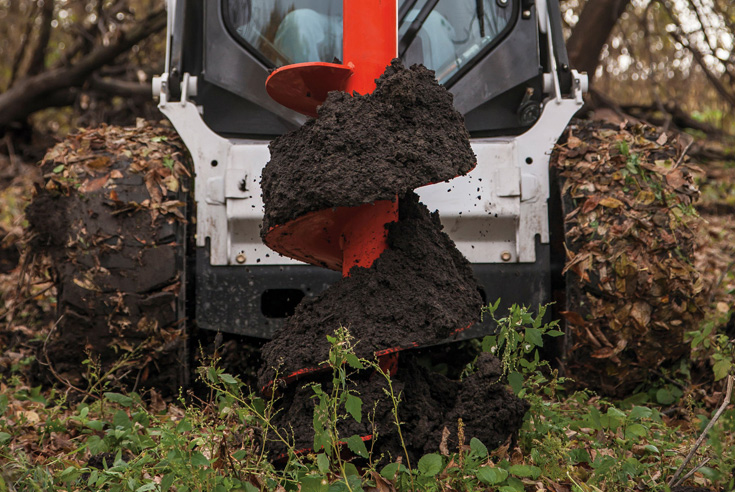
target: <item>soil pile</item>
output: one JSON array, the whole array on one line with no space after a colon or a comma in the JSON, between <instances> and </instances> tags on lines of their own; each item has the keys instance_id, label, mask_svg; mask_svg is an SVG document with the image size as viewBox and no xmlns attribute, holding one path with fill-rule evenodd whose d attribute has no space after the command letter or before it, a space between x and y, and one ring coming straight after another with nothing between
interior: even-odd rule
<instances>
[{"instance_id":1,"label":"soil pile","mask_svg":"<svg viewBox=\"0 0 735 492\"><path fill-rule=\"evenodd\" d=\"M491 449L498 447L511 435L515 434L522 424L523 416L529 407L528 403L515 397L501 382L502 371L499 361L489 354L482 354L476 364L476 372L462 380L455 380L422 367L409 352L401 360L397 374L391 379L394 392L403 396L398 410L407 451L412 461L427 453L436 452L440 446L444 429L450 431L446 443L451 450L458 446L458 420L462 419L466 438L476 437ZM405 454L395 431L392 403L386 395L387 385L383 377L373 373L369 378L355 382L365 409L370 409L371 417L364 415L361 423L351 419L341 421L338 429L340 436L371 435L376 429L379 437L374 444L374 454L387 453L394 459ZM295 449L311 449L313 442L314 391L310 385L294 385L286 390L282 398L282 412L275 416L273 423L287 435L293 435ZM320 385L325 392L331 391L331 375L318 378L311 383ZM287 451L281 442L268 442L269 451L276 456Z\"/></svg>"},{"instance_id":2,"label":"soil pile","mask_svg":"<svg viewBox=\"0 0 735 492\"><path fill-rule=\"evenodd\" d=\"M470 265L443 230L437 213L431 214L411 190L431 183L447 180L470 171L476 164L462 116L453 108L451 95L434 80L434 73L419 65L406 69L395 59L376 83L376 91L365 96L332 92L319 110L319 118L271 143L271 160L263 171L262 184L265 213L262 234L310 212L340 207L347 208L398 197L398 221L387 225L387 248L369 268L357 266L318 297L304 301L261 352L265 364L258 376L262 387L268 387L277 374L286 377L304 369L316 368L330 357L327 336L345 326L355 341L355 354L367 358L383 350L431 345L478 321L482 300ZM477 437L495 448L518 430L528 406L501 386L499 361L488 355L479 362L480 372L460 382L427 372L412 363L400 365L393 379L403 398L398 410L412 457L438 448L445 428L457 434L458 418L465 420L467 437ZM374 409L379 449L402 455L391 413L393 406L384 391L386 383L379 374L359 374L354 388L363 400L363 408ZM314 446L314 389L301 385L286 387L278 424L294 433L297 450ZM340 435L372 436L375 432L367 418L363 422L341 421ZM331 378L310 371L308 381L328 387Z\"/></svg>"},{"instance_id":3,"label":"soil pile","mask_svg":"<svg viewBox=\"0 0 735 492\"><path fill-rule=\"evenodd\" d=\"M270 145L271 159L263 171L261 184L265 209L263 235L276 225L282 224L310 212L336 207L355 206L380 200L389 200L421 186L450 179L467 173L474 167L476 160L469 143L469 137L462 115L454 109L451 94L436 81L433 72L418 64L406 69L398 60L394 60L381 77L376 80L377 87L372 94L351 96L342 92L332 91L319 110L319 117L308 122L299 129L277 138Z\"/></svg>"},{"instance_id":4,"label":"soil pile","mask_svg":"<svg viewBox=\"0 0 735 492\"><path fill-rule=\"evenodd\" d=\"M681 154L686 144L676 144L655 128L639 125L620 128L593 122L578 122L570 131L566 143L557 148L553 163L558 173L565 216L567 259L566 268L568 305L578 307L563 314L571 328L571 349L566 362L568 374L580 383L611 395L623 395L647 378L649 372L688 353L688 346L683 337L685 332L697 329L702 316L703 282L693 262L698 217L692 203L698 195L687 163Z\"/></svg>"},{"instance_id":5,"label":"soil pile","mask_svg":"<svg viewBox=\"0 0 735 492\"><path fill-rule=\"evenodd\" d=\"M356 349L357 356L368 357L382 349L434 344L446 338L455 330L466 327L478 321L482 301L469 262L463 257L447 234L443 232L437 212L431 214L413 192L399 200L399 221L388 225L388 248L370 268L353 267L349 277L344 277L316 298L304 300L284 326L275 332L273 340L264 346L262 356L267 365L262 369L260 380L263 386L274 378L274 368L279 367L279 374L289 374L299 369L317 366L328 358L329 346L326 337L342 326L347 327L355 339L359 340Z\"/></svg>"}]
</instances>

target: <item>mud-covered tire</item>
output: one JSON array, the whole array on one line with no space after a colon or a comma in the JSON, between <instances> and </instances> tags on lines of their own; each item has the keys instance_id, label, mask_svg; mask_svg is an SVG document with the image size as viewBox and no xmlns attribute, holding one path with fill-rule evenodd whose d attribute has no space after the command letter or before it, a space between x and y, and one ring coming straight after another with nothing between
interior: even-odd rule
<instances>
[{"instance_id":1,"label":"mud-covered tire","mask_svg":"<svg viewBox=\"0 0 735 492\"><path fill-rule=\"evenodd\" d=\"M570 128L567 140L558 147L552 159L558 187L563 225L564 279L564 305L559 311L566 321L567 331L562 356L566 374L582 386L613 396L625 396L663 367L671 366L689 353L684 334L697 328L702 316L702 278L693 265L696 223L699 219L692 205L698 193L675 135L662 136L660 130L644 125L613 126L597 122L576 121Z\"/></svg>"},{"instance_id":2,"label":"mud-covered tire","mask_svg":"<svg viewBox=\"0 0 735 492\"><path fill-rule=\"evenodd\" d=\"M189 155L171 128L141 125L136 128L103 127L85 130L68 137L48 152L43 162L45 188L39 190L26 213L34 237L31 244L36 253L50 256L57 292L58 321L39 355L40 362L49 368L49 377L61 378L83 387L92 372L86 360L94 361L110 383L136 389L153 387L170 395L187 382L185 302L186 191L189 187Z\"/></svg>"}]
</instances>

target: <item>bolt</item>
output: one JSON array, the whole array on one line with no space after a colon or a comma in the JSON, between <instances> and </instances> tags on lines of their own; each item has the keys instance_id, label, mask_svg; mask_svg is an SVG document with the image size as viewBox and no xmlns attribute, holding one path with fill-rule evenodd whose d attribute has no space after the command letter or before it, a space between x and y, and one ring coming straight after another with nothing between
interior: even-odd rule
<instances>
[{"instance_id":1,"label":"bolt","mask_svg":"<svg viewBox=\"0 0 735 492\"><path fill-rule=\"evenodd\" d=\"M529 19L531 16L531 11L529 10L524 10L522 13L522 18L525 19Z\"/></svg>"},{"instance_id":2,"label":"bolt","mask_svg":"<svg viewBox=\"0 0 735 492\"><path fill-rule=\"evenodd\" d=\"M245 263L246 259L246 255L243 253L241 253L237 255L236 258L237 263L241 264Z\"/></svg>"},{"instance_id":3,"label":"bolt","mask_svg":"<svg viewBox=\"0 0 735 492\"><path fill-rule=\"evenodd\" d=\"M501 7L506 7L508 3L508 0L497 0L497 4Z\"/></svg>"},{"instance_id":4,"label":"bolt","mask_svg":"<svg viewBox=\"0 0 735 492\"><path fill-rule=\"evenodd\" d=\"M504 251L501 255L501 259L506 262L510 261L512 257L511 253L508 251Z\"/></svg>"}]
</instances>

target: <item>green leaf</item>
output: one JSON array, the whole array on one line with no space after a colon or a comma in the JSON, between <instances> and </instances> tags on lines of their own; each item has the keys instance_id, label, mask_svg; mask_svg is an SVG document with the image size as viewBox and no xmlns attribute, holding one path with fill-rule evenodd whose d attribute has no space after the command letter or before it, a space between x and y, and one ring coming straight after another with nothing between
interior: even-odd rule
<instances>
[{"instance_id":1,"label":"green leaf","mask_svg":"<svg viewBox=\"0 0 735 492\"><path fill-rule=\"evenodd\" d=\"M126 430L132 428L132 423L126 412L119 409L113 416L113 424L115 428L124 429Z\"/></svg>"},{"instance_id":2,"label":"green leaf","mask_svg":"<svg viewBox=\"0 0 735 492\"><path fill-rule=\"evenodd\" d=\"M175 475L174 473L170 473L163 476L160 483L161 489L162 492L166 492L172 486L175 479Z\"/></svg>"},{"instance_id":3,"label":"green leaf","mask_svg":"<svg viewBox=\"0 0 735 492\"><path fill-rule=\"evenodd\" d=\"M325 492L329 490L329 484L325 477L314 475L308 475L299 479L300 488L301 492Z\"/></svg>"},{"instance_id":4,"label":"green leaf","mask_svg":"<svg viewBox=\"0 0 735 492\"><path fill-rule=\"evenodd\" d=\"M656 399L659 404L669 405L675 401L675 397L669 389L665 388L660 388L656 393Z\"/></svg>"},{"instance_id":5,"label":"green leaf","mask_svg":"<svg viewBox=\"0 0 735 492\"><path fill-rule=\"evenodd\" d=\"M713 371L716 381L725 378L729 374L732 364L729 359L723 359L716 362L713 366Z\"/></svg>"},{"instance_id":6,"label":"green leaf","mask_svg":"<svg viewBox=\"0 0 735 492\"><path fill-rule=\"evenodd\" d=\"M3 445L10 441L10 440L12 436L8 433L4 432L0 432L0 445Z\"/></svg>"},{"instance_id":7,"label":"green leaf","mask_svg":"<svg viewBox=\"0 0 735 492\"><path fill-rule=\"evenodd\" d=\"M508 471L501 468L489 467L482 467L477 470L476 477L482 482L486 484L492 485L496 485L501 483L507 479L508 475Z\"/></svg>"},{"instance_id":8,"label":"green leaf","mask_svg":"<svg viewBox=\"0 0 735 492\"><path fill-rule=\"evenodd\" d=\"M345 359L347 363L351 368L356 369L363 369L364 367L357 356L355 354L349 353L345 355Z\"/></svg>"},{"instance_id":9,"label":"green leaf","mask_svg":"<svg viewBox=\"0 0 735 492\"><path fill-rule=\"evenodd\" d=\"M470 441L470 448L472 452L483 458L488 457L488 450L486 446L477 438L473 437Z\"/></svg>"},{"instance_id":10,"label":"green leaf","mask_svg":"<svg viewBox=\"0 0 735 492\"><path fill-rule=\"evenodd\" d=\"M168 137L164 136L157 136L152 138L151 137L151 142L157 143L159 142L166 141Z\"/></svg>"},{"instance_id":11,"label":"green leaf","mask_svg":"<svg viewBox=\"0 0 735 492\"><path fill-rule=\"evenodd\" d=\"M650 418L652 414L652 410L647 407L638 406L634 406L630 412L628 417L632 420L637 420Z\"/></svg>"},{"instance_id":12,"label":"green leaf","mask_svg":"<svg viewBox=\"0 0 735 492\"><path fill-rule=\"evenodd\" d=\"M529 342L535 346L539 347L543 347L543 341L542 334L540 330L536 328L526 328L525 333L525 339Z\"/></svg>"},{"instance_id":13,"label":"green leaf","mask_svg":"<svg viewBox=\"0 0 735 492\"><path fill-rule=\"evenodd\" d=\"M192 466L199 467L209 466L210 462L200 451L196 451L192 454L191 461Z\"/></svg>"},{"instance_id":14,"label":"green leaf","mask_svg":"<svg viewBox=\"0 0 735 492\"><path fill-rule=\"evenodd\" d=\"M365 445L364 441L357 435L353 435L346 439L346 443L349 449L354 453L364 458L368 458L368 452Z\"/></svg>"},{"instance_id":15,"label":"green leaf","mask_svg":"<svg viewBox=\"0 0 735 492\"><path fill-rule=\"evenodd\" d=\"M523 387L524 380L523 375L516 371L514 371L509 373L507 378L509 384L516 395L520 392Z\"/></svg>"},{"instance_id":16,"label":"green leaf","mask_svg":"<svg viewBox=\"0 0 735 492\"><path fill-rule=\"evenodd\" d=\"M330 464L328 456L324 453L319 453L316 460L318 468L321 473L326 474L329 470Z\"/></svg>"},{"instance_id":17,"label":"green leaf","mask_svg":"<svg viewBox=\"0 0 735 492\"><path fill-rule=\"evenodd\" d=\"M488 335L483 338L482 343L482 351L485 352L493 352L493 348L495 348L497 344L497 338L496 336Z\"/></svg>"},{"instance_id":18,"label":"green leaf","mask_svg":"<svg viewBox=\"0 0 735 492\"><path fill-rule=\"evenodd\" d=\"M157 489L157 484L154 482L149 482L139 487L134 491L136 492L146 492Z\"/></svg>"},{"instance_id":19,"label":"green leaf","mask_svg":"<svg viewBox=\"0 0 735 492\"><path fill-rule=\"evenodd\" d=\"M614 407L610 407L607 411L607 416L619 419L624 419L627 415L622 411Z\"/></svg>"},{"instance_id":20,"label":"green leaf","mask_svg":"<svg viewBox=\"0 0 735 492\"><path fill-rule=\"evenodd\" d=\"M541 473L541 469L535 466L529 465L512 465L509 470L510 474L514 475L518 477L526 478L526 477L534 479L538 478Z\"/></svg>"},{"instance_id":21,"label":"green leaf","mask_svg":"<svg viewBox=\"0 0 735 492\"><path fill-rule=\"evenodd\" d=\"M380 472L381 476L389 480L393 480L395 477L401 464L398 463L390 463L383 468Z\"/></svg>"},{"instance_id":22,"label":"green leaf","mask_svg":"<svg viewBox=\"0 0 735 492\"><path fill-rule=\"evenodd\" d=\"M177 424L176 428L176 432L181 434L183 433L190 432L193 428L191 423L187 420L189 419L184 418Z\"/></svg>"},{"instance_id":23,"label":"green leaf","mask_svg":"<svg viewBox=\"0 0 735 492\"><path fill-rule=\"evenodd\" d=\"M590 409L589 420L590 426L595 430L602 430L601 414L598 408L594 407Z\"/></svg>"},{"instance_id":24,"label":"green leaf","mask_svg":"<svg viewBox=\"0 0 735 492\"><path fill-rule=\"evenodd\" d=\"M248 482L243 482L242 484L245 490L245 492L260 492L258 488L255 487L255 486Z\"/></svg>"},{"instance_id":25,"label":"green leaf","mask_svg":"<svg viewBox=\"0 0 735 492\"><path fill-rule=\"evenodd\" d=\"M625 430L625 437L629 439L632 438L639 438L648 435L648 429L640 423L634 423L627 426Z\"/></svg>"},{"instance_id":26,"label":"green leaf","mask_svg":"<svg viewBox=\"0 0 735 492\"><path fill-rule=\"evenodd\" d=\"M53 173L57 174L63 171L65 167L64 163L53 168Z\"/></svg>"},{"instance_id":27,"label":"green leaf","mask_svg":"<svg viewBox=\"0 0 735 492\"><path fill-rule=\"evenodd\" d=\"M96 455L108 451L108 446L100 437L96 435L91 435L87 440L87 447L91 455Z\"/></svg>"},{"instance_id":28,"label":"green leaf","mask_svg":"<svg viewBox=\"0 0 735 492\"><path fill-rule=\"evenodd\" d=\"M427 476L433 476L439 473L443 468L443 461L440 455L435 453L431 453L424 456L419 460L418 465L418 469L421 474Z\"/></svg>"},{"instance_id":29,"label":"green leaf","mask_svg":"<svg viewBox=\"0 0 735 492\"><path fill-rule=\"evenodd\" d=\"M125 407L130 407L133 403L133 399L128 396L119 393L107 392L103 394L107 400L112 402L117 403Z\"/></svg>"},{"instance_id":30,"label":"green leaf","mask_svg":"<svg viewBox=\"0 0 735 492\"><path fill-rule=\"evenodd\" d=\"M348 393L346 396L345 408L348 413L359 423L361 422L361 410L363 402L359 397L353 395Z\"/></svg>"},{"instance_id":31,"label":"green leaf","mask_svg":"<svg viewBox=\"0 0 735 492\"><path fill-rule=\"evenodd\" d=\"M104 423L101 421L95 420L91 420L85 423L86 426L91 429L98 432L102 431L104 427Z\"/></svg>"},{"instance_id":32,"label":"green leaf","mask_svg":"<svg viewBox=\"0 0 735 492\"><path fill-rule=\"evenodd\" d=\"M660 450L655 446L650 444L648 444L644 446L644 449L652 453L656 454L660 454Z\"/></svg>"},{"instance_id":33,"label":"green leaf","mask_svg":"<svg viewBox=\"0 0 735 492\"><path fill-rule=\"evenodd\" d=\"M220 379L226 383L229 384L237 384L237 380L231 375L226 373L224 373L220 375Z\"/></svg>"},{"instance_id":34,"label":"green leaf","mask_svg":"<svg viewBox=\"0 0 735 492\"><path fill-rule=\"evenodd\" d=\"M550 330L545 333L545 334L552 337L556 337L564 335L564 332L563 332L559 330Z\"/></svg>"}]
</instances>

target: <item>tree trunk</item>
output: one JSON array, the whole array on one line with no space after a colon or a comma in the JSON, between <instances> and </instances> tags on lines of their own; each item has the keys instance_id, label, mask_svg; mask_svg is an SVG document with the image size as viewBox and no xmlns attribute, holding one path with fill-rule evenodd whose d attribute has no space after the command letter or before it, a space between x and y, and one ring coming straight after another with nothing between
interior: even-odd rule
<instances>
[{"instance_id":1,"label":"tree trunk","mask_svg":"<svg viewBox=\"0 0 735 492\"><path fill-rule=\"evenodd\" d=\"M567 42L567 47L570 63L575 69L587 73L591 83L599 61L600 54L618 20L629 4L631 0L588 0L583 9L578 22L573 29L570 37Z\"/></svg>"}]
</instances>

